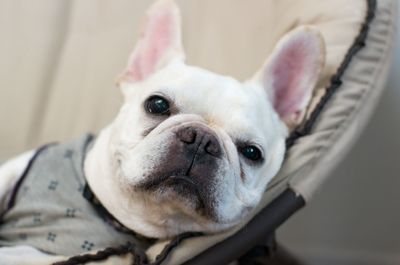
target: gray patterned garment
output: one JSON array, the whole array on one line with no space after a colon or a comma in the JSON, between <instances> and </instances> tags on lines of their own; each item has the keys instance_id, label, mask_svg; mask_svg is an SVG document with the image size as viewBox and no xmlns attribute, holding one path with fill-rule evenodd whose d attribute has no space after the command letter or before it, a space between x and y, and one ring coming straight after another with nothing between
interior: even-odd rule
<instances>
[{"instance_id":1,"label":"gray patterned garment","mask_svg":"<svg viewBox=\"0 0 400 265\"><path fill-rule=\"evenodd\" d=\"M92 135L86 135L70 143L50 145L40 149L29 164L10 201L9 209L2 214L0 228L0 246L29 245L48 253L71 256L92 250L121 245L130 242L142 248L148 247L148 242L139 239L132 233L123 232L111 225L104 216L100 216L94 205L83 196L84 187L86 183L83 171L83 165L86 149L93 139Z\"/></svg>"}]
</instances>

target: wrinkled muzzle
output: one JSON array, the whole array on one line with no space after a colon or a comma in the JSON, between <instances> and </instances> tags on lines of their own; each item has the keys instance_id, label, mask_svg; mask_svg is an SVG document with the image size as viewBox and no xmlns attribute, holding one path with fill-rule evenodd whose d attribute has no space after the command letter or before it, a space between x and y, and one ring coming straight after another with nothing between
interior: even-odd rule
<instances>
[{"instance_id":1,"label":"wrinkled muzzle","mask_svg":"<svg viewBox=\"0 0 400 265\"><path fill-rule=\"evenodd\" d=\"M158 164L154 167L153 171L148 173L148 177L138 184L135 188L142 191L156 193L159 195L174 195L195 205L196 211L207 218L216 219L215 207L216 201L216 191L218 183L218 179L219 167L222 162L224 152L218 137L213 130L204 125L198 124L187 124L172 128L173 132L171 139L164 148L165 152Z\"/></svg>"}]
</instances>

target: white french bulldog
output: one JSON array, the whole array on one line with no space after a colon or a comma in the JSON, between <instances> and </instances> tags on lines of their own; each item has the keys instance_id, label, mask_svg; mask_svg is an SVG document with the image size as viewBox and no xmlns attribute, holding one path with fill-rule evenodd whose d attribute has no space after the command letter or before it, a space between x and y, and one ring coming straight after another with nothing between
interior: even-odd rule
<instances>
[{"instance_id":1,"label":"white french bulldog","mask_svg":"<svg viewBox=\"0 0 400 265\"><path fill-rule=\"evenodd\" d=\"M124 95L125 101L116 119L100 133L85 160L84 170L89 185L98 199L109 212L125 226L145 236L159 238L170 237L186 231L199 231L207 233L215 233L235 226L256 206L269 182L281 167L285 152L285 141L289 131L301 122L324 63L325 53L323 40L318 32L308 27L299 27L282 38L265 64L252 79L242 83L230 77L219 75L200 68L186 65L184 52L182 47L179 10L172 0L160 0L152 6L148 13L146 26L124 72L119 79L118 84ZM30 151L0 166L0 194L1 206L6 204L12 190L34 153ZM29 257L29 264L41 264L45 260L50 262L53 258L28 246L0 248L0 260L16 260Z\"/></svg>"}]
</instances>

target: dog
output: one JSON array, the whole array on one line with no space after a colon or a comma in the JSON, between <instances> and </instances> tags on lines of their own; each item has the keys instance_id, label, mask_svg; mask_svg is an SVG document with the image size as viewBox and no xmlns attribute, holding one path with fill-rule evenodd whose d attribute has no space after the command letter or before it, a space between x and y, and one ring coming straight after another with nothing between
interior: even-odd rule
<instances>
[{"instance_id":1,"label":"dog","mask_svg":"<svg viewBox=\"0 0 400 265\"><path fill-rule=\"evenodd\" d=\"M319 32L310 27L299 27L283 36L265 63L252 78L243 82L186 64L181 38L180 12L173 0L158 0L148 11L145 27L124 71L117 82L124 96L124 103L114 121L100 132L96 138L86 137L82 144L88 149L82 155L82 174L89 190L99 205L121 226L143 237L160 239L174 236L188 231L202 232L208 234L220 232L235 226L255 208L271 179L276 175L282 164L285 152L285 140L291 130L301 123L325 60L324 42ZM11 212L18 205L22 187L34 175L28 172L47 156L49 162L62 152L67 159L42 166L47 175L48 168L54 168L54 173L71 161L72 149L60 151L62 146L52 146L27 152L7 162L0 167L0 197L3 222L0 226L0 237L7 238ZM43 264L57 260L58 254L67 256L71 253L60 253L41 248L37 245L23 244L23 239L16 243L4 244L0 251L0 259L8 264ZM61 220L69 221L80 211L74 208L69 210L69 215L50 218L45 225L51 225ZM47 217L33 212L29 208L20 217L35 220L40 224ZM82 242L82 252L106 246L95 245L88 240ZM57 235L49 233L44 229L48 241L57 243ZM48 185L48 192L57 189L58 181L54 181ZM79 237L80 233L71 224L72 237ZM48 199L44 198L42 207L47 208ZM28 229L25 237L30 237ZM63 179L72 177L63 175Z\"/></svg>"}]
</instances>

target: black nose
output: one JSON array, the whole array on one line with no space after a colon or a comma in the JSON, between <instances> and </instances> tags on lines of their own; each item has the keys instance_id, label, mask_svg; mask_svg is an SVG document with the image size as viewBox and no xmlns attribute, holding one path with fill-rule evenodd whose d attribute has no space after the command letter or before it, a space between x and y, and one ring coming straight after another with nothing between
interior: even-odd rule
<instances>
[{"instance_id":1,"label":"black nose","mask_svg":"<svg viewBox=\"0 0 400 265\"><path fill-rule=\"evenodd\" d=\"M189 127L185 127L179 130L176 135L179 140L189 146L198 149L195 151L200 152L204 151L208 154L218 157L221 155L221 148L218 140L214 133L209 129L198 127L193 126Z\"/></svg>"}]
</instances>

